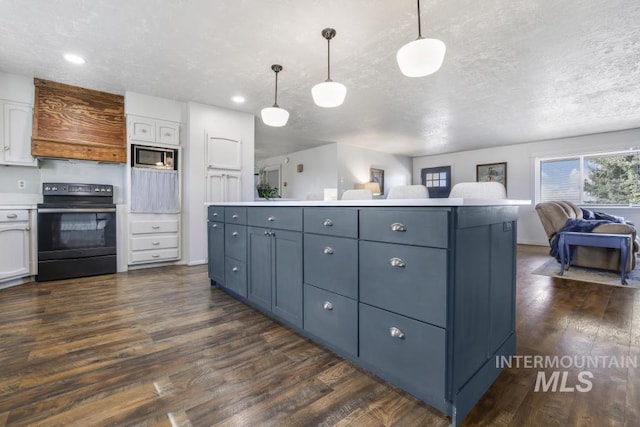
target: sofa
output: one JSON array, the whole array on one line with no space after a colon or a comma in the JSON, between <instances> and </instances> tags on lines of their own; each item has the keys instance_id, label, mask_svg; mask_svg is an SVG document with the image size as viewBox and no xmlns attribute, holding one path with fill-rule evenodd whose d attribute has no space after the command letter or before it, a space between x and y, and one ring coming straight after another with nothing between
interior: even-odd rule
<instances>
[{"instance_id":1,"label":"sofa","mask_svg":"<svg viewBox=\"0 0 640 427\"><path fill-rule=\"evenodd\" d=\"M539 202L535 208L551 244L556 235L564 226L568 219L583 219L583 210L570 201ZM616 249L582 246L577 246L572 256L570 264L583 267L620 271L620 250ZM627 271L633 270L636 264L636 254L640 247L640 242L637 237L634 225L627 223L604 222L594 228L591 232L595 233L616 234L632 234L632 247L627 265Z\"/></svg>"}]
</instances>

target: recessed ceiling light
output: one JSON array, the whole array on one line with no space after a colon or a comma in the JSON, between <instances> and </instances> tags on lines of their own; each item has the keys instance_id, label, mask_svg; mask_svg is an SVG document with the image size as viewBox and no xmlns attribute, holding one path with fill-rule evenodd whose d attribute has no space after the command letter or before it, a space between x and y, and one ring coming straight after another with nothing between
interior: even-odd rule
<instances>
[{"instance_id":1,"label":"recessed ceiling light","mask_svg":"<svg viewBox=\"0 0 640 427\"><path fill-rule=\"evenodd\" d=\"M245 102L245 98L242 96L237 95L232 97L232 101L236 103L240 104Z\"/></svg>"},{"instance_id":2,"label":"recessed ceiling light","mask_svg":"<svg viewBox=\"0 0 640 427\"><path fill-rule=\"evenodd\" d=\"M80 65L86 63L85 59L77 55L68 53L64 55L64 59L69 62L75 64Z\"/></svg>"}]
</instances>

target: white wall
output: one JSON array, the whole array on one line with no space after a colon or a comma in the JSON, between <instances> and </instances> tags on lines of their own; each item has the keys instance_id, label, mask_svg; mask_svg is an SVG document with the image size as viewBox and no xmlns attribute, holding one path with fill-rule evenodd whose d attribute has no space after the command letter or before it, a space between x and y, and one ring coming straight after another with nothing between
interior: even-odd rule
<instances>
[{"instance_id":1,"label":"white wall","mask_svg":"<svg viewBox=\"0 0 640 427\"><path fill-rule=\"evenodd\" d=\"M24 76L11 74L0 72L0 99L2 99L26 103L33 106L34 100L34 94L35 90L33 78Z\"/></svg>"},{"instance_id":2,"label":"white wall","mask_svg":"<svg viewBox=\"0 0 640 427\"><path fill-rule=\"evenodd\" d=\"M388 194L389 189L398 185L405 185L410 184L411 180L412 161L410 157L399 155L395 155L344 144L338 144L338 199L346 189L353 189L355 184L360 184L369 182L370 178L370 168L384 169L384 193Z\"/></svg>"},{"instance_id":3,"label":"white wall","mask_svg":"<svg viewBox=\"0 0 640 427\"><path fill-rule=\"evenodd\" d=\"M507 194L509 198L532 200L531 206L521 207L519 212L518 233L518 242L526 244L549 245L535 209L535 159L540 158L623 150L640 147L640 129L630 130L550 140L432 156L419 157L413 158L413 183L421 183L421 168L452 165L452 183L476 181L476 164L503 162L507 162ZM606 208L606 212L622 216L635 223L640 225L640 210L636 208Z\"/></svg>"},{"instance_id":4,"label":"white wall","mask_svg":"<svg viewBox=\"0 0 640 427\"><path fill-rule=\"evenodd\" d=\"M322 146L261 160L256 162L256 168L276 166L281 166L281 179L282 185L279 189L281 197L286 198L304 200L307 194L313 192L323 192L323 188L337 188L338 173L337 158L337 144L333 143ZM303 172L297 172L297 164L303 164ZM288 163L284 160L288 158Z\"/></svg>"},{"instance_id":5,"label":"white wall","mask_svg":"<svg viewBox=\"0 0 640 427\"><path fill-rule=\"evenodd\" d=\"M135 115L149 117L155 119L184 123L187 119L187 104L182 102L147 95L128 91L125 94L125 114L130 115Z\"/></svg>"},{"instance_id":6,"label":"white wall","mask_svg":"<svg viewBox=\"0 0 640 427\"><path fill-rule=\"evenodd\" d=\"M242 143L242 201L250 201L254 200L254 186L253 173L254 169L255 117L250 114L237 112L221 108L190 102L187 106L188 123L187 140L183 151L184 159L183 165L184 201L183 209L185 249L184 260L190 265L205 263L207 254L206 239L206 209L204 205L206 196L205 179L205 136L207 132L214 133L218 136L227 136L240 139Z\"/></svg>"}]
</instances>

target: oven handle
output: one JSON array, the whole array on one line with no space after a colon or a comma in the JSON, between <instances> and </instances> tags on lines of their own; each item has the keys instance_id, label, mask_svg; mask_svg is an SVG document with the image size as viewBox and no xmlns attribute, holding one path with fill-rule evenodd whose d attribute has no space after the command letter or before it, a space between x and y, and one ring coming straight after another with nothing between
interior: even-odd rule
<instances>
[{"instance_id":1,"label":"oven handle","mask_svg":"<svg viewBox=\"0 0 640 427\"><path fill-rule=\"evenodd\" d=\"M39 213L101 213L116 212L116 208L40 208L36 211Z\"/></svg>"}]
</instances>

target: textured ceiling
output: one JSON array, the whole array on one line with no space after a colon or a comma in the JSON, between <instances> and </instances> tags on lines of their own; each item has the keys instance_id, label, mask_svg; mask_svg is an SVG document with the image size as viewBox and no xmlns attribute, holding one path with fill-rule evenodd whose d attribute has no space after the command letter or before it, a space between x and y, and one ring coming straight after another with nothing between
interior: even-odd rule
<instances>
[{"instance_id":1,"label":"textured ceiling","mask_svg":"<svg viewBox=\"0 0 640 427\"><path fill-rule=\"evenodd\" d=\"M127 90L183 101L194 101L256 114L256 158L262 158L333 142L342 142L382 151L416 156L576 135L640 127L640 1L636 0L437 0L421 2L423 36L441 38L448 46L443 66L435 75L414 79L402 76L394 59L398 48L418 35L415 0L49 0L0 0L0 71L36 77L122 94ZM337 37L331 42L332 78L348 86L347 99L341 107L326 110L314 105L309 89L326 78L326 42L319 33L327 26L337 29ZM279 78L278 104L292 113L287 127L269 129L259 118L261 108L273 105L274 75L269 66L277 62L285 67ZM88 63L80 67L65 63L61 54L71 51L83 55ZM239 107L229 99L240 93L247 101Z\"/></svg>"}]
</instances>

